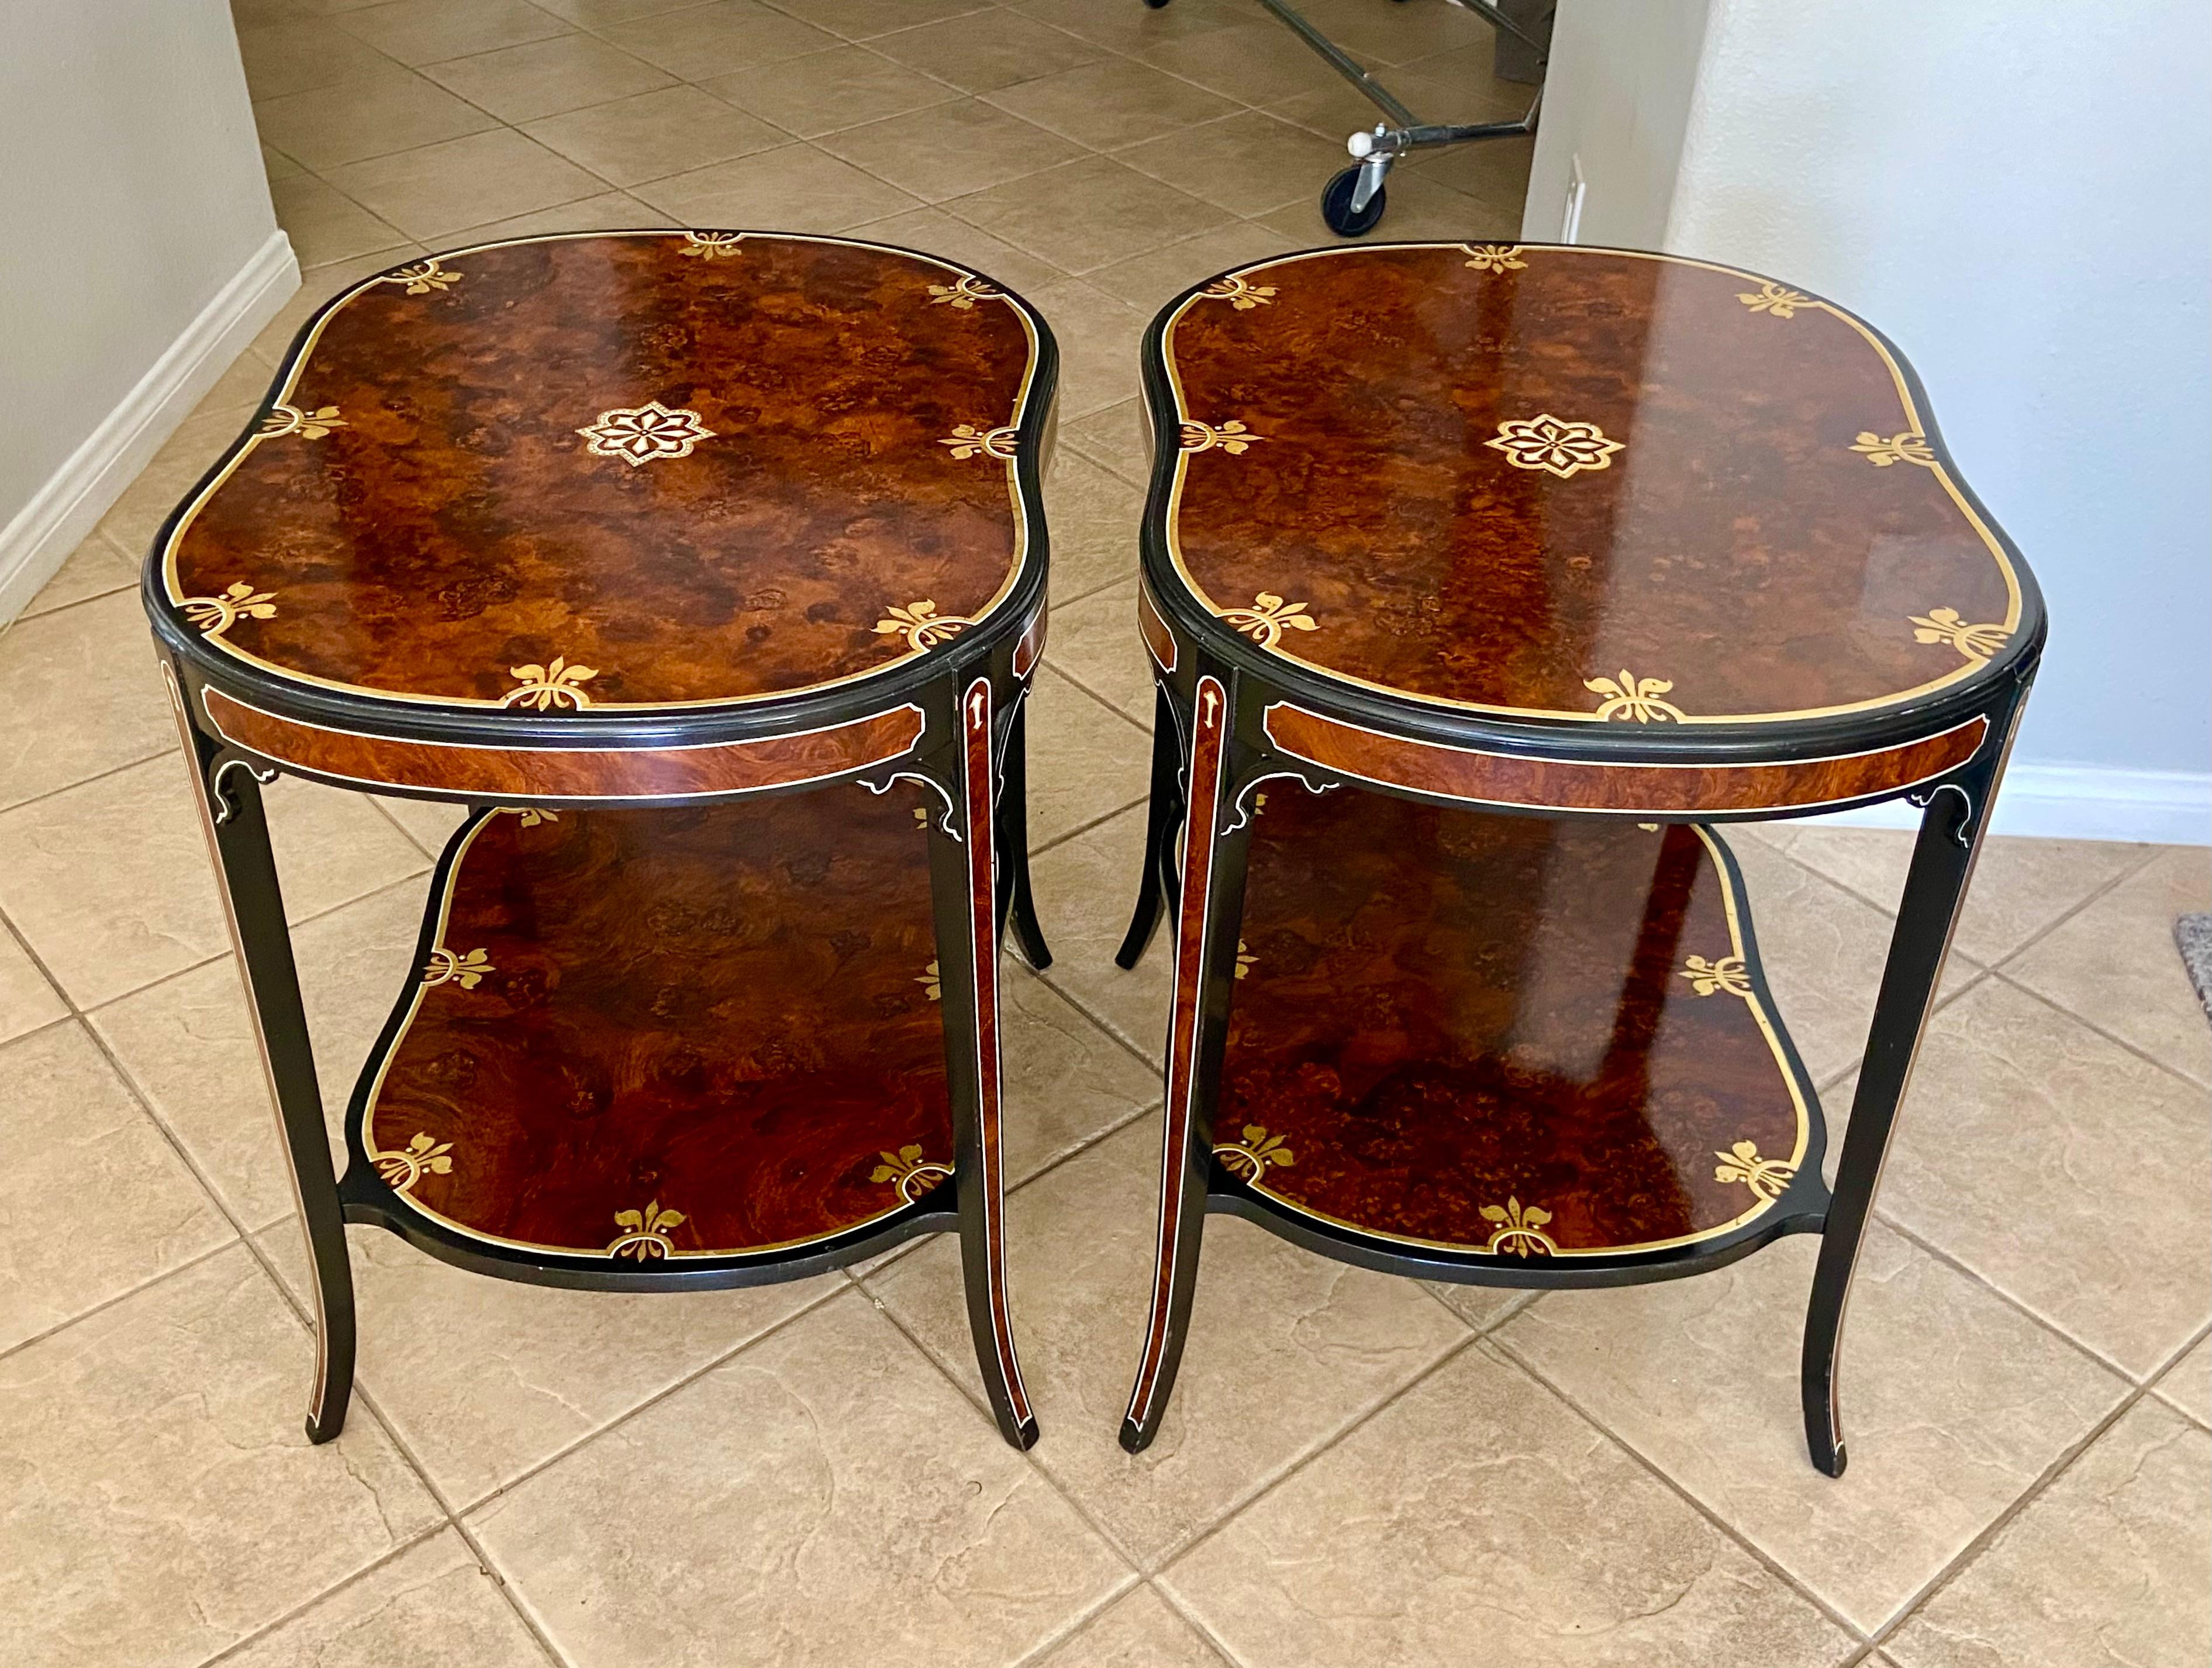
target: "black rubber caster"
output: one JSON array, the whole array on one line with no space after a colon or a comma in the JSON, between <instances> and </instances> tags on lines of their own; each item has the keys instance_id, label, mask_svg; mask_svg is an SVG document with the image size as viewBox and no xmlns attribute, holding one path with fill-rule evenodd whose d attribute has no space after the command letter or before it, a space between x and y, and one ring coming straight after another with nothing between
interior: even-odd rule
<instances>
[{"instance_id":1,"label":"black rubber caster","mask_svg":"<svg viewBox=\"0 0 2212 1668\"><path fill-rule=\"evenodd\" d=\"M1384 211L1387 201L1387 187L1380 183L1364 207L1355 212L1351 205L1362 165L1355 164L1335 174L1325 186L1319 201L1322 216L1328 227L1338 235L1348 237L1362 236L1376 226Z\"/></svg>"}]
</instances>

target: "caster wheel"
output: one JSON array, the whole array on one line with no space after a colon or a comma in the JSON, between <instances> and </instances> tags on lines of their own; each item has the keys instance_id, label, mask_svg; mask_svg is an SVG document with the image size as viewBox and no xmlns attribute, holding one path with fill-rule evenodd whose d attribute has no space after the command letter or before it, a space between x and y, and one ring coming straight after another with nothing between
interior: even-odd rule
<instances>
[{"instance_id":1,"label":"caster wheel","mask_svg":"<svg viewBox=\"0 0 2212 1668\"><path fill-rule=\"evenodd\" d=\"M1354 190L1362 168L1356 164L1340 172L1328 181L1321 196L1320 207L1322 218L1330 229L1340 236L1353 237L1364 235L1376 226L1383 214L1387 201L1387 187L1380 184L1364 207L1356 212L1352 208Z\"/></svg>"},{"instance_id":2,"label":"caster wheel","mask_svg":"<svg viewBox=\"0 0 2212 1668\"><path fill-rule=\"evenodd\" d=\"M1163 9L1169 3L1170 0L1145 0L1145 3L1148 9Z\"/></svg>"}]
</instances>

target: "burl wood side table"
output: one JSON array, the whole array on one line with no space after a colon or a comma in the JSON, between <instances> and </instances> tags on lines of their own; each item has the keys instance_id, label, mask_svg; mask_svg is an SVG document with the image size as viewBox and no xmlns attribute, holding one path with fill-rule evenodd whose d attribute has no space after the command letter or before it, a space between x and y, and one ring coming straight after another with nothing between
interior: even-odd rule
<instances>
[{"instance_id":1,"label":"burl wood side table","mask_svg":"<svg viewBox=\"0 0 2212 1668\"><path fill-rule=\"evenodd\" d=\"M1747 272L1646 253L1532 246L1424 244L1322 251L1236 270L1184 293L1153 321L1143 353L1156 459L1144 529L1139 625L1159 685L1148 856L1122 965L1141 954L1165 894L1177 907L1160 1230L1151 1319L1121 1441L1140 1450L1157 1432L1181 1357L1207 1209L1233 1212L1318 1252L1370 1268L1470 1284L1551 1288L1624 1284L1712 1269L1791 1232L1822 1236L1802 1353L1803 1417L1814 1464L1842 1471L1835 1363L1848 1287L1897 1109L2045 630L2028 569L1959 478L1903 356L1874 329L1832 304ZM1711 824L1822 812L1903 795L1925 809L1832 1191L1818 1100L1767 993L1738 869Z\"/></svg>"},{"instance_id":2,"label":"burl wood side table","mask_svg":"<svg viewBox=\"0 0 2212 1668\"><path fill-rule=\"evenodd\" d=\"M319 1358L307 1428L320 1441L341 1428L351 1385L355 1322L343 1221L378 1223L445 1261L504 1278L592 1289L697 1289L784 1281L865 1258L921 1233L958 1233L981 1375L1007 1440L1036 1440L1009 1322L1003 1259L998 947L1010 908L1030 959L1047 959L1027 891L1022 701L1042 643L1046 545L1037 482L1056 375L1052 336L1031 307L982 277L924 255L832 238L696 230L538 237L455 250L370 278L329 303L301 332L256 421L169 519L143 587L183 732L283 1127L313 1265ZM276 774L471 807L435 869L416 965L350 1099L343 1179L335 1179L259 788Z\"/></svg>"}]
</instances>

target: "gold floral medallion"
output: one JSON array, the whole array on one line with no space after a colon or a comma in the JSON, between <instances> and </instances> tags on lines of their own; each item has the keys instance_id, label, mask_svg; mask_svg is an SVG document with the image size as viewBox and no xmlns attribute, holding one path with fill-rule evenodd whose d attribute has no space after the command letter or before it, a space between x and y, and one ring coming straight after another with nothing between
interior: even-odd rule
<instances>
[{"instance_id":1,"label":"gold floral medallion","mask_svg":"<svg viewBox=\"0 0 2212 1668\"><path fill-rule=\"evenodd\" d=\"M520 680L522 685L502 697L500 705L529 707L541 711L563 707L581 709L590 704L589 697L578 686L598 675L596 668L568 663L563 657L556 657L549 664L531 663L508 668L510 675Z\"/></svg>"},{"instance_id":2,"label":"gold floral medallion","mask_svg":"<svg viewBox=\"0 0 2212 1668\"><path fill-rule=\"evenodd\" d=\"M870 1180L873 1184L895 1184L901 1200L911 1204L923 1193L930 1190L954 1173L949 1165L924 1160L920 1144L903 1145L897 1152L879 1152L880 1163L871 1172Z\"/></svg>"},{"instance_id":3,"label":"gold floral medallion","mask_svg":"<svg viewBox=\"0 0 2212 1668\"><path fill-rule=\"evenodd\" d=\"M687 457L700 441L714 437L714 432L704 427L699 413L687 408L668 408L655 399L636 408L616 408L600 412L595 422L574 431L587 440L587 452L592 455L618 458L634 468L659 459Z\"/></svg>"},{"instance_id":4,"label":"gold floral medallion","mask_svg":"<svg viewBox=\"0 0 2212 1668\"><path fill-rule=\"evenodd\" d=\"M1194 419L1184 419L1180 425L1180 447L1183 452L1194 454L1216 449L1232 455L1242 454L1251 445L1261 442L1266 437L1250 431L1242 421L1233 419L1216 426Z\"/></svg>"},{"instance_id":5,"label":"gold floral medallion","mask_svg":"<svg viewBox=\"0 0 2212 1668\"><path fill-rule=\"evenodd\" d=\"M1627 719L1640 723L1660 721L1683 721L1686 716L1680 708L1661 698L1674 687L1671 680L1654 678L1638 679L1624 668L1617 679L1602 676L1584 680L1584 687L1602 697L1595 716L1601 720Z\"/></svg>"},{"instance_id":6,"label":"gold floral medallion","mask_svg":"<svg viewBox=\"0 0 2212 1668\"><path fill-rule=\"evenodd\" d=\"M435 1142L428 1134L417 1132L403 1150L382 1150L370 1154L371 1160L383 1181L396 1192L408 1193L422 1174L447 1174L452 1172L451 1142Z\"/></svg>"},{"instance_id":7,"label":"gold floral medallion","mask_svg":"<svg viewBox=\"0 0 2212 1668\"><path fill-rule=\"evenodd\" d=\"M422 983L427 988L451 981L465 989L474 989L485 975L495 970L484 948L475 948L461 955L442 947L434 948L422 971Z\"/></svg>"},{"instance_id":8,"label":"gold floral medallion","mask_svg":"<svg viewBox=\"0 0 2212 1668\"><path fill-rule=\"evenodd\" d=\"M685 257L710 260L735 257L739 252L739 246L744 234L739 232L686 230L684 234L687 245L678 253Z\"/></svg>"},{"instance_id":9,"label":"gold floral medallion","mask_svg":"<svg viewBox=\"0 0 2212 1668\"><path fill-rule=\"evenodd\" d=\"M1595 423L1561 419L1545 412L1532 417L1500 422L1496 435L1483 444L1503 453L1512 467L1545 472L1565 480L1585 470L1608 469L1613 454L1623 449L1625 443L1608 439Z\"/></svg>"},{"instance_id":10,"label":"gold floral medallion","mask_svg":"<svg viewBox=\"0 0 2212 1668\"><path fill-rule=\"evenodd\" d=\"M1286 1136L1270 1134L1262 1124L1244 1125L1240 1143L1216 1143L1212 1153L1231 1173L1249 1183L1258 1183L1270 1167L1291 1167L1295 1164L1294 1154L1286 1144Z\"/></svg>"},{"instance_id":11,"label":"gold floral medallion","mask_svg":"<svg viewBox=\"0 0 2212 1668\"><path fill-rule=\"evenodd\" d=\"M372 282L401 285L405 294L416 295L445 291L462 281L465 274L444 268L435 258L409 264L376 278Z\"/></svg>"},{"instance_id":12,"label":"gold floral medallion","mask_svg":"<svg viewBox=\"0 0 2212 1668\"><path fill-rule=\"evenodd\" d=\"M1228 301L1234 310L1247 311L1268 304L1278 292L1274 286L1254 286L1241 276L1232 275L1212 280L1200 290L1200 298Z\"/></svg>"},{"instance_id":13,"label":"gold floral medallion","mask_svg":"<svg viewBox=\"0 0 2212 1668\"><path fill-rule=\"evenodd\" d=\"M951 285L932 283L927 286L933 305L945 305L957 311L971 311L976 301L1003 299L1003 293L988 281L974 275L964 275Z\"/></svg>"},{"instance_id":14,"label":"gold floral medallion","mask_svg":"<svg viewBox=\"0 0 2212 1668\"><path fill-rule=\"evenodd\" d=\"M1246 978L1253 967L1257 965L1257 957L1248 950L1245 941L1240 938L1237 944L1234 977L1240 981ZM1255 804L1255 815L1260 809Z\"/></svg>"},{"instance_id":15,"label":"gold floral medallion","mask_svg":"<svg viewBox=\"0 0 2212 1668\"><path fill-rule=\"evenodd\" d=\"M922 974L915 977L914 982L921 986L927 999L932 1002L940 1002L942 994L940 961L933 959L927 965Z\"/></svg>"},{"instance_id":16,"label":"gold floral medallion","mask_svg":"<svg viewBox=\"0 0 2212 1668\"><path fill-rule=\"evenodd\" d=\"M1518 258L1523 251L1520 245L1507 246L1462 244L1460 247L1470 257L1463 263L1467 267L1483 272L1524 270L1528 263Z\"/></svg>"},{"instance_id":17,"label":"gold floral medallion","mask_svg":"<svg viewBox=\"0 0 2212 1668\"><path fill-rule=\"evenodd\" d=\"M984 429L964 423L955 426L951 435L938 442L950 449L953 458L963 460L982 455L1003 460L1012 460L1018 454L1018 428L1010 425Z\"/></svg>"},{"instance_id":18,"label":"gold floral medallion","mask_svg":"<svg viewBox=\"0 0 2212 1668\"><path fill-rule=\"evenodd\" d=\"M322 438L332 430L349 426L335 405L325 405L310 411L282 403L272 405L258 432L258 438L266 439L296 434L308 439Z\"/></svg>"},{"instance_id":19,"label":"gold floral medallion","mask_svg":"<svg viewBox=\"0 0 2212 1668\"><path fill-rule=\"evenodd\" d=\"M1730 954L1711 961L1700 955L1688 955L1679 975L1691 981L1697 995L1706 996L1723 993L1749 999L1753 993L1747 966L1742 955Z\"/></svg>"},{"instance_id":20,"label":"gold floral medallion","mask_svg":"<svg viewBox=\"0 0 2212 1668\"><path fill-rule=\"evenodd\" d=\"M1734 1142L1727 1152L1716 1150L1714 1156L1720 1161L1714 1171L1716 1181L1724 1184L1745 1182L1756 1199L1764 1204L1778 1197L1796 1175L1795 1166L1784 1161L1761 1158L1755 1141L1744 1140Z\"/></svg>"},{"instance_id":21,"label":"gold floral medallion","mask_svg":"<svg viewBox=\"0 0 2212 1668\"><path fill-rule=\"evenodd\" d=\"M950 638L975 622L963 617L938 615L933 600L923 599L902 606L889 606L886 618L879 620L873 629L878 635L900 635L911 650L924 650Z\"/></svg>"},{"instance_id":22,"label":"gold floral medallion","mask_svg":"<svg viewBox=\"0 0 2212 1668\"><path fill-rule=\"evenodd\" d=\"M1887 467L1903 460L1934 469L1937 461L1925 436L1916 430L1906 430L1885 438L1872 431L1860 431L1850 450L1864 456L1877 467Z\"/></svg>"},{"instance_id":23,"label":"gold floral medallion","mask_svg":"<svg viewBox=\"0 0 2212 1668\"><path fill-rule=\"evenodd\" d=\"M1489 1255L1514 1254L1525 1259L1532 1254L1548 1255L1557 1251L1556 1243L1540 1230L1553 1219L1551 1213L1535 1205L1522 1207L1517 1198L1510 1196L1505 1206L1489 1205L1480 1208L1482 1219L1498 1225L1484 1248Z\"/></svg>"},{"instance_id":24,"label":"gold floral medallion","mask_svg":"<svg viewBox=\"0 0 2212 1668\"><path fill-rule=\"evenodd\" d=\"M499 807L502 814L514 814L519 816L520 827L526 829L547 823L557 823L560 819L560 813L557 810L538 807Z\"/></svg>"},{"instance_id":25,"label":"gold floral medallion","mask_svg":"<svg viewBox=\"0 0 2212 1668\"><path fill-rule=\"evenodd\" d=\"M2002 625L1996 623L1967 624L1955 609L1944 607L1933 609L1928 616L1909 617L1917 642L1925 644L1948 643L1972 662L1987 661L2008 640L2011 633Z\"/></svg>"},{"instance_id":26,"label":"gold floral medallion","mask_svg":"<svg viewBox=\"0 0 2212 1668\"><path fill-rule=\"evenodd\" d=\"M1786 320L1791 319L1798 307L1820 305L1807 295L1771 282L1762 282L1757 291L1739 293L1735 298L1754 314L1766 314L1777 319Z\"/></svg>"},{"instance_id":27,"label":"gold floral medallion","mask_svg":"<svg viewBox=\"0 0 2212 1668\"><path fill-rule=\"evenodd\" d=\"M1280 596L1263 592L1256 594L1254 606L1224 611L1220 616L1240 633L1251 638L1263 648L1277 646L1285 629L1310 632L1319 629L1319 623L1307 613L1304 602L1286 602Z\"/></svg>"},{"instance_id":28,"label":"gold floral medallion","mask_svg":"<svg viewBox=\"0 0 2212 1668\"><path fill-rule=\"evenodd\" d=\"M669 1257L674 1249L669 1233L686 1221L684 1213L660 1208L656 1198L641 1209L626 1209L614 1214L617 1227L623 1230L606 1248L612 1258L630 1257L641 1263Z\"/></svg>"},{"instance_id":29,"label":"gold floral medallion","mask_svg":"<svg viewBox=\"0 0 2212 1668\"><path fill-rule=\"evenodd\" d=\"M250 584L240 582L229 586L221 595L186 598L179 606L187 621L210 637L219 636L240 618L269 619L277 612L273 593L255 591Z\"/></svg>"}]
</instances>

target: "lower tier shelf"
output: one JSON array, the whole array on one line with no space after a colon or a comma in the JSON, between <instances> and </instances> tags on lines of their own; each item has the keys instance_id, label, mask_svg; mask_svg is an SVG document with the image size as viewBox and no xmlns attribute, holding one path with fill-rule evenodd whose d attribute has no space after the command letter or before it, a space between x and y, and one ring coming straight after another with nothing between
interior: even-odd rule
<instances>
[{"instance_id":1,"label":"lower tier shelf","mask_svg":"<svg viewBox=\"0 0 2212 1668\"><path fill-rule=\"evenodd\" d=\"M796 1252L951 1206L953 1140L939 1008L924 813L917 788L876 795L853 786L693 809L486 812L471 816L448 844L433 882L416 971L366 1065L350 1110L349 1196L403 1230L426 1222L435 1246L491 1261L589 1257L617 1271Z\"/></svg>"},{"instance_id":2,"label":"lower tier shelf","mask_svg":"<svg viewBox=\"0 0 2212 1668\"><path fill-rule=\"evenodd\" d=\"M1826 1201L1819 1171L1825 1140L1816 1096L1780 1024L1760 971L1740 874L1719 838L1704 827L1547 819L1440 808L1349 788L1316 795L1292 783L1263 796L1250 846L1246 903L1215 1133L1216 1190L1230 1205L1354 1249L1362 1239L1402 1254L1442 1253L1474 1271L1572 1262L1619 1265L1726 1258L1790 1227L1810 1227Z\"/></svg>"}]
</instances>

